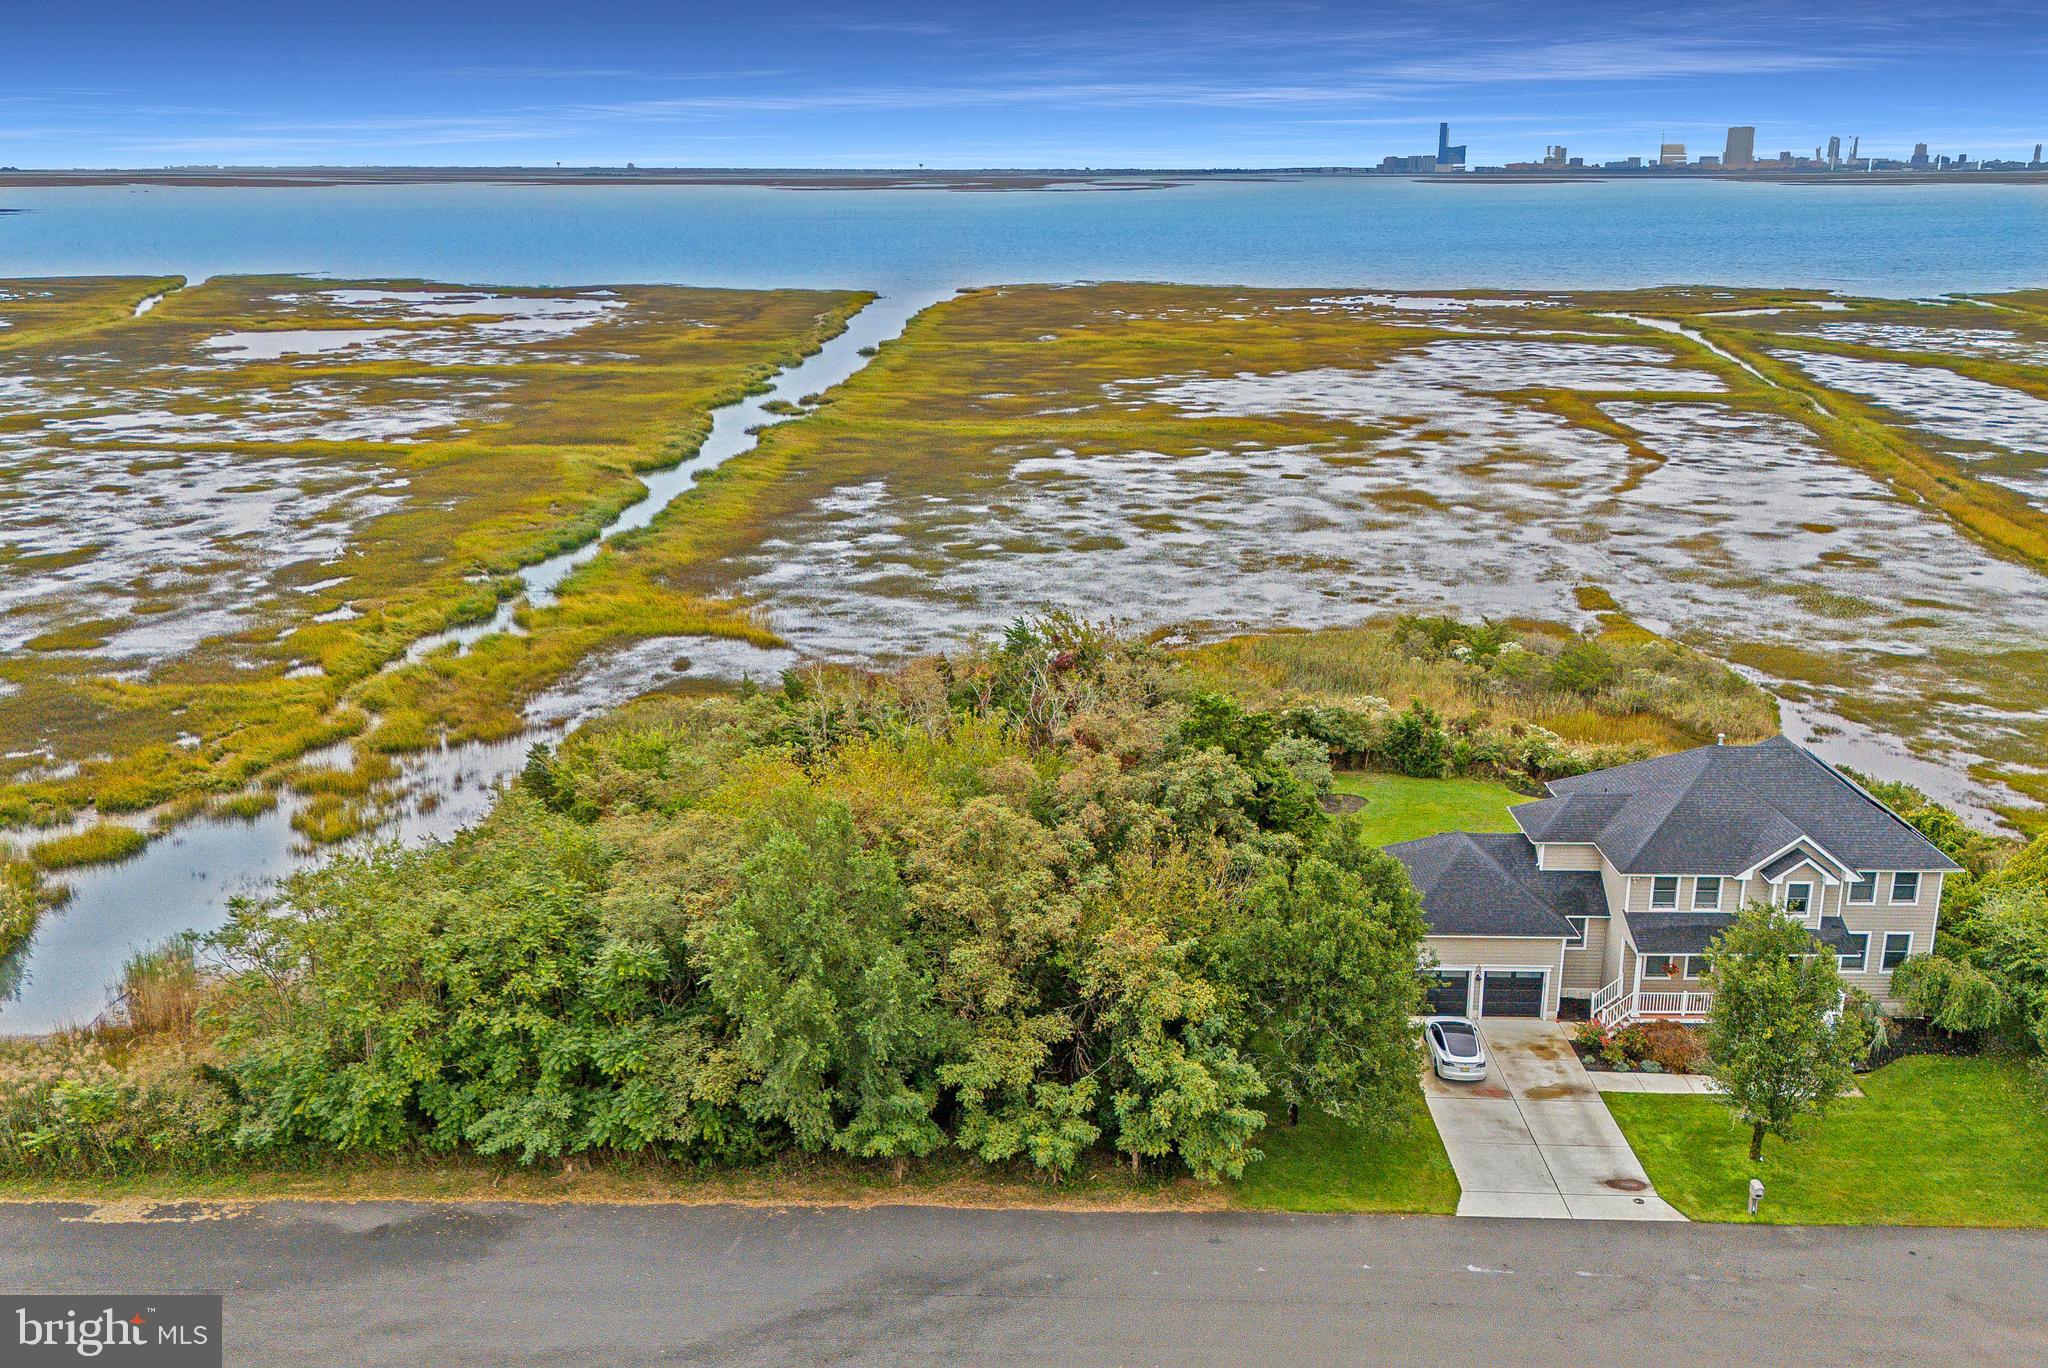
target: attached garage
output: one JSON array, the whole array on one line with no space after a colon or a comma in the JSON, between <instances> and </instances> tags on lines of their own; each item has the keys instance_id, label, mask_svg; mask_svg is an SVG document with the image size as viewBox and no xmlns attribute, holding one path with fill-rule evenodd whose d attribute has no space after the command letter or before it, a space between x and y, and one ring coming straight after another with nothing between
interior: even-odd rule
<instances>
[{"instance_id":1,"label":"attached garage","mask_svg":"<svg viewBox=\"0 0 2048 1368\"><path fill-rule=\"evenodd\" d=\"M1421 897L1427 926L1425 972L1430 1011L1481 1017L1554 1018L1563 981L1565 945L1580 934L1571 918L1606 917L1602 876L1590 871L1543 871L1537 867L1535 846L1518 834L1448 833L1387 846L1387 852L1402 863Z\"/></svg>"},{"instance_id":2,"label":"attached garage","mask_svg":"<svg viewBox=\"0 0 2048 1368\"><path fill-rule=\"evenodd\" d=\"M1431 1015L1469 1015L1472 971L1468 969L1430 971L1426 976L1427 1010Z\"/></svg>"},{"instance_id":3,"label":"attached garage","mask_svg":"<svg viewBox=\"0 0 2048 1368\"><path fill-rule=\"evenodd\" d=\"M1480 1015L1492 1017L1541 1017L1546 1015L1548 972L1543 970L1515 970L1490 968L1482 971Z\"/></svg>"}]
</instances>

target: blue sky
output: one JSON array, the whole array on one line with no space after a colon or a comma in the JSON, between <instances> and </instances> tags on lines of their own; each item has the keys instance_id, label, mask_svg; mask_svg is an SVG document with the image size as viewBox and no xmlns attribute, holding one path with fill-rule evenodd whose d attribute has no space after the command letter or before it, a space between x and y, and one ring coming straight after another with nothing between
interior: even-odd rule
<instances>
[{"instance_id":1,"label":"blue sky","mask_svg":"<svg viewBox=\"0 0 2048 1368\"><path fill-rule=\"evenodd\" d=\"M1661 136L1717 151L1728 123L1756 124L1758 152L1808 151L1831 134L1861 135L1866 153L1902 156L1916 140L1978 156L2023 154L2048 133L2048 30L2039 4L1759 4L1355 4L1273 3L917 5L898 0L623 3L279 3L103 0L9 6L0 31L0 164L26 167L209 164L614 164L722 166L1171 166L1359 164L1433 148L1436 120L1447 117L1478 163L1533 158L1555 141L1593 160L1653 152Z\"/></svg>"}]
</instances>

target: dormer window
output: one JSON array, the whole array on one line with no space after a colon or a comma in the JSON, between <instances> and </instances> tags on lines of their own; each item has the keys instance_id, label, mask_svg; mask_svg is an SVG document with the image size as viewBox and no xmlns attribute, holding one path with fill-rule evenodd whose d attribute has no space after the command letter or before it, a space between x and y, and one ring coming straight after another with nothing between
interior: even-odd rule
<instances>
[{"instance_id":1,"label":"dormer window","mask_svg":"<svg viewBox=\"0 0 2048 1368\"><path fill-rule=\"evenodd\" d=\"M1675 909L1677 905L1679 882L1678 876L1653 876L1650 905L1652 909Z\"/></svg>"},{"instance_id":2,"label":"dormer window","mask_svg":"<svg viewBox=\"0 0 2048 1368\"><path fill-rule=\"evenodd\" d=\"M1806 881L1796 881L1786 884L1784 899L1784 907L1789 914L1804 919L1811 911L1813 885Z\"/></svg>"}]
</instances>

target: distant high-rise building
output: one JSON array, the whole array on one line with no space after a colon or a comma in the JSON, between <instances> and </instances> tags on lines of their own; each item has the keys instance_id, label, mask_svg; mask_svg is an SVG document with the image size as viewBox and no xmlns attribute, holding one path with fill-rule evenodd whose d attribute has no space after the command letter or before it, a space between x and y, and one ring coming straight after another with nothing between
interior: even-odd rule
<instances>
[{"instance_id":1,"label":"distant high-rise building","mask_svg":"<svg viewBox=\"0 0 2048 1368\"><path fill-rule=\"evenodd\" d=\"M1826 165L1831 169L1837 169L1840 164L1840 136L1834 136L1829 139L1826 157Z\"/></svg>"},{"instance_id":2,"label":"distant high-rise building","mask_svg":"<svg viewBox=\"0 0 2048 1368\"><path fill-rule=\"evenodd\" d=\"M1567 148L1563 145L1546 145L1543 164L1547 166L1563 166L1567 164Z\"/></svg>"},{"instance_id":3,"label":"distant high-rise building","mask_svg":"<svg viewBox=\"0 0 2048 1368\"><path fill-rule=\"evenodd\" d=\"M1915 144L1909 164L1913 169L1927 169L1930 161L1928 144L1920 142Z\"/></svg>"},{"instance_id":4,"label":"distant high-rise building","mask_svg":"<svg viewBox=\"0 0 2048 1368\"><path fill-rule=\"evenodd\" d=\"M1755 160L1755 128L1751 126L1732 126L1728 129L1722 164L1726 167L1741 167L1751 165Z\"/></svg>"},{"instance_id":5,"label":"distant high-rise building","mask_svg":"<svg viewBox=\"0 0 2048 1368\"><path fill-rule=\"evenodd\" d=\"M1686 151L1685 144L1667 142L1660 145L1659 166L1683 166L1686 161Z\"/></svg>"},{"instance_id":6,"label":"distant high-rise building","mask_svg":"<svg viewBox=\"0 0 2048 1368\"><path fill-rule=\"evenodd\" d=\"M1449 127L1447 122L1440 122L1438 147L1435 161L1438 166L1464 166L1467 149L1465 145L1452 145L1449 141Z\"/></svg>"},{"instance_id":7,"label":"distant high-rise building","mask_svg":"<svg viewBox=\"0 0 2048 1368\"><path fill-rule=\"evenodd\" d=\"M1860 135L1852 137L1852 143L1849 156L1849 160L1852 165L1860 158Z\"/></svg>"},{"instance_id":8,"label":"distant high-rise building","mask_svg":"<svg viewBox=\"0 0 2048 1368\"><path fill-rule=\"evenodd\" d=\"M2030 169L2040 169L2043 164L2043 143L2037 142L2034 146L2033 156L2029 164Z\"/></svg>"}]
</instances>

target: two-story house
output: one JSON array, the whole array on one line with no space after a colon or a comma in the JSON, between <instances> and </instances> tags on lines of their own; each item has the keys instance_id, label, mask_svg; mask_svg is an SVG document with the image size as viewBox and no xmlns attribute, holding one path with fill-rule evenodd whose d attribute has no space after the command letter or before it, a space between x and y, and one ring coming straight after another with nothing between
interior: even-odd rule
<instances>
[{"instance_id":1,"label":"two-story house","mask_svg":"<svg viewBox=\"0 0 2048 1368\"><path fill-rule=\"evenodd\" d=\"M1551 783L1546 797L1510 809L1520 834L1449 833L1390 846L1421 894L1436 963L1428 995L1432 1012L1555 1017L1563 998L1583 999L1590 1014L1611 1025L1642 1018L1702 1020L1712 1002L1702 956L1747 900L1766 900L1798 916L1811 930L1817 952L1834 953L1845 979L1890 1006L1889 974L1904 958L1932 948L1944 876L1959 867L1877 799L1805 749L1781 736L1748 746L1709 746Z\"/></svg>"}]
</instances>

